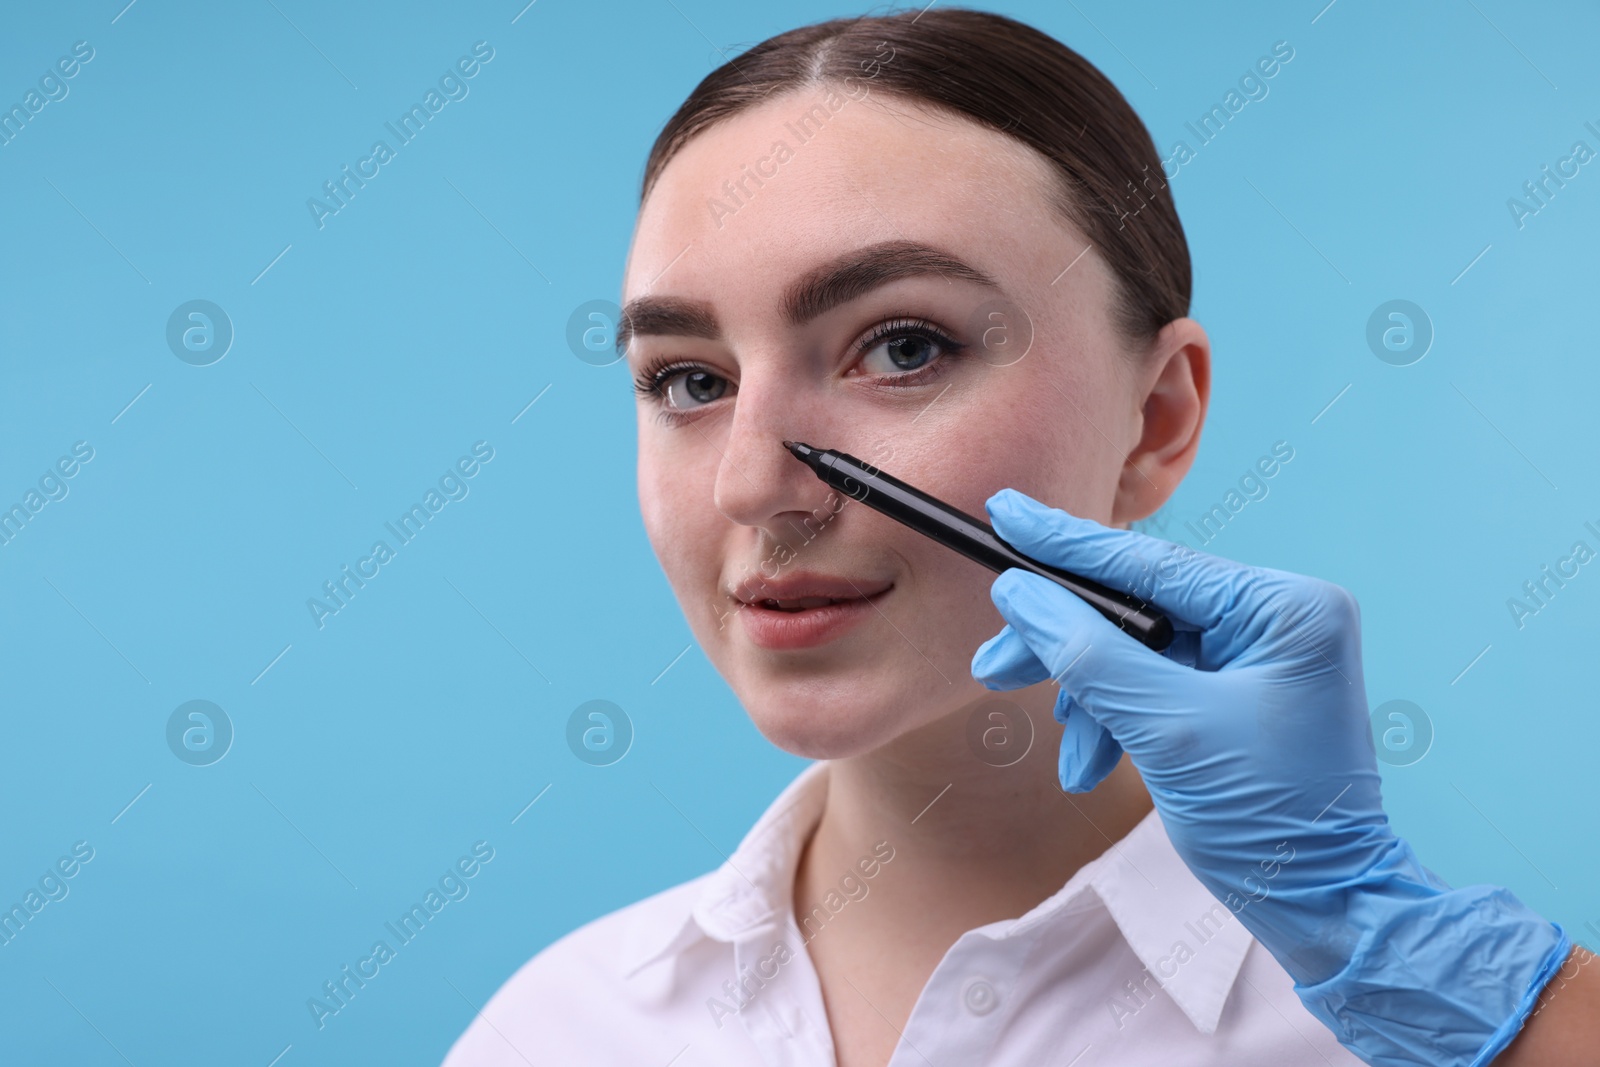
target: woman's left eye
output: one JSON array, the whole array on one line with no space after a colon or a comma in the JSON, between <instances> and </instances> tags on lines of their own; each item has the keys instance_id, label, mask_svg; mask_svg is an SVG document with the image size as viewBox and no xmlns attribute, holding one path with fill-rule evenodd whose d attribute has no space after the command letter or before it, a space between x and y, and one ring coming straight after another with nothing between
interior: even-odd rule
<instances>
[{"instance_id":1,"label":"woman's left eye","mask_svg":"<svg viewBox=\"0 0 1600 1067\"><path fill-rule=\"evenodd\" d=\"M887 378L910 379L906 384L924 379L931 375L915 373L931 367L937 362L958 354L965 347L931 324L921 320L901 320L881 324L859 346L864 355L860 364L871 373ZM901 384L892 381L884 384Z\"/></svg>"}]
</instances>

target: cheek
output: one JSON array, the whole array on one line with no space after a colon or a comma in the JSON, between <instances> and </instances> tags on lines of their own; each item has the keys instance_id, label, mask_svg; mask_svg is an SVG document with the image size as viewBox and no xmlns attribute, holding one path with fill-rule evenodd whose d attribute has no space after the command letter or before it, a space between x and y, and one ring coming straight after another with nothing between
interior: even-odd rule
<instances>
[{"instance_id":1,"label":"cheek","mask_svg":"<svg viewBox=\"0 0 1600 1067\"><path fill-rule=\"evenodd\" d=\"M704 558L709 552L711 543L703 530L696 530L697 495L683 491L682 476L674 476L669 466L654 462L642 451L637 471L640 511L647 535L664 573L680 599L706 565Z\"/></svg>"},{"instance_id":2,"label":"cheek","mask_svg":"<svg viewBox=\"0 0 1600 1067\"><path fill-rule=\"evenodd\" d=\"M693 635L708 652L726 641L730 606L718 593L723 574L729 524L703 488L711 476L700 471L694 459L673 455L670 449L656 450L647 443L640 447L637 475L638 493L642 521L653 551Z\"/></svg>"},{"instance_id":3,"label":"cheek","mask_svg":"<svg viewBox=\"0 0 1600 1067\"><path fill-rule=\"evenodd\" d=\"M1078 429L1093 433L1050 383L1035 379L1024 388L987 389L975 404L949 407L947 422L939 426L934 438L900 461L895 473L968 514L987 523L986 500L1003 488L1014 488L1048 504L1069 509L1081 501L1080 485L1087 465Z\"/></svg>"},{"instance_id":4,"label":"cheek","mask_svg":"<svg viewBox=\"0 0 1600 1067\"><path fill-rule=\"evenodd\" d=\"M1120 391L1091 365L1073 359L1065 351L1044 354L1027 375L1019 375L1000 396L992 398L993 410L977 424L1000 428L994 433L968 433L962 447L966 453L965 496L951 502L986 522L985 500L1002 488L1013 488L1049 506L1099 521L1106 521L1123 462L1109 438L1121 438L1127 428L1118 415Z\"/></svg>"}]
</instances>

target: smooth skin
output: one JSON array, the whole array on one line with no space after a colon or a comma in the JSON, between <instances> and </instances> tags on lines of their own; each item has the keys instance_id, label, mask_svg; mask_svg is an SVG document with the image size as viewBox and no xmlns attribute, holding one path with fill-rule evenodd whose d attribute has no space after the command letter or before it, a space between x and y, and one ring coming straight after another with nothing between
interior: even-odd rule
<instances>
[{"instance_id":1,"label":"smooth skin","mask_svg":"<svg viewBox=\"0 0 1600 1067\"><path fill-rule=\"evenodd\" d=\"M973 651L1005 624L988 595L994 574L853 501L836 510L827 487L780 445L785 438L856 454L974 515L1005 485L1103 525L1124 526L1157 510L1192 466L1210 391L1210 341L1193 319L1174 320L1148 343L1130 344L1113 322L1114 277L1096 251L1048 202L1054 173L1031 149L972 122L880 93L848 101L803 145L788 127L827 92L821 87L781 95L698 134L666 166L639 214L622 293L637 331L626 348L633 375L660 361L683 362L711 377L667 379L665 395L638 403L638 488L647 535L699 643L764 735L784 750L831 762L829 797L795 875L795 912L804 914L880 840L897 850L865 899L842 911L810 945L841 1067L882 1067L934 967L962 932L1034 908L1145 816L1152 802L1128 759L1091 793L1066 795L1057 782L1056 686L1048 681L1005 693L1031 717L1036 735L1028 756L1002 773L975 758L965 738L973 707L995 696L969 674ZM805 570L891 586L872 615L841 638L815 648L774 653L751 643L734 589L776 559L781 577ZM1501 1062L1582 1063L1563 1043L1593 1047L1600 1005L1593 968L1581 967ZM923 244L980 272L944 269L893 277L795 313L786 298L860 251L897 242ZM882 322L920 319L964 347L957 355L936 342L867 340ZM996 300L1005 303L1011 338L1032 334L1026 356L995 358L982 347ZM740 181L749 167L765 177L731 198L723 183Z\"/></svg>"}]
</instances>

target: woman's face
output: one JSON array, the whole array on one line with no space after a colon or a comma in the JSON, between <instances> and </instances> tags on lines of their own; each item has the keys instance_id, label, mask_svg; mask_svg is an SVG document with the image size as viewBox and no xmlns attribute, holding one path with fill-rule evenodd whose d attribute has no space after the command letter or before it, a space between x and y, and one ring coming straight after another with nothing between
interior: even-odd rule
<instances>
[{"instance_id":1,"label":"woman's face","mask_svg":"<svg viewBox=\"0 0 1600 1067\"><path fill-rule=\"evenodd\" d=\"M1145 475L1132 469L1152 382L1111 321L1113 277L1089 244L1049 203L1049 165L1024 146L977 124L881 94L855 99L812 88L777 97L698 134L665 167L641 211L624 279L630 372L659 378L660 392L638 402L638 482L645 529L698 642L767 738L786 750L814 758L858 756L992 696L969 674L972 654L1005 623L988 598L994 573L826 486L780 444L787 439L850 453L982 519L986 498L1007 485L1077 515L1120 524L1153 511L1176 483L1128 490ZM788 613L763 601L802 598L808 591L851 600L842 606Z\"/></svg>"}]
</instances>

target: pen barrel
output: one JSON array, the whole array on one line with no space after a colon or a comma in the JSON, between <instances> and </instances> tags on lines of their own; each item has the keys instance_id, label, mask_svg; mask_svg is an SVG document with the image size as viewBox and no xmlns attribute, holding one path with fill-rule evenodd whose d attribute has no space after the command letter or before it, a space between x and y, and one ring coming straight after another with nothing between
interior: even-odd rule
<instances>
[{"instance_id":1,"label":"pen barrel","mask_svg":"<svg viewBox=\"0 0 1600 1067\"><path fill-rule=\"evenodd\" d=\"M907 525L926 531L930 525L918 518L938 516L941 543L998 573L1014 566L1049 579L1086 601L1107 619L1151 649L1161 651L1171 643L1174 628L1166 616L1140 598L1026 556L999 537L991 525L913 487L856 458L829 450L820 453L818 469L825 481L845 495Z\"/></svg>"}]
</instances>

